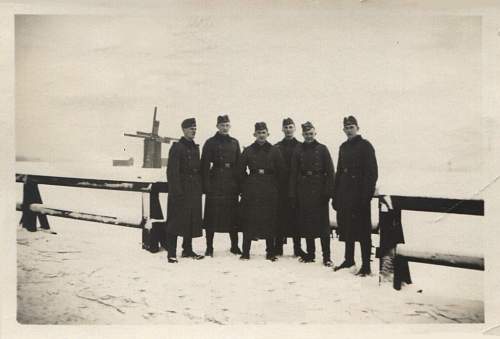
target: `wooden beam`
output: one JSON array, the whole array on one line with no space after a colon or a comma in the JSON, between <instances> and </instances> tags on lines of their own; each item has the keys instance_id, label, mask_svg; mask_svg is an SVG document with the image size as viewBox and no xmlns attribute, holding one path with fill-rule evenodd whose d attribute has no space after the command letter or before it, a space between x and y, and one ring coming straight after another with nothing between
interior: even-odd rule
<instances>
[{"instance_id":1,"label":"wooden beam","mask_svg":"<svg viewBox=\"0 0 500 339\"><path fill-rule=\"evenodd\" d=\"M32 204L28 207L30 211L44 215L48 215L53 216L87 221L91 221L95 222L135 228L142 228L142 222L135 223L124 220L114 217L73 211L58 209L47 207L42 204ZM24 210L22 204L18 202L16 205L16 210L20 211Z\"/></svg>"},{"instance_id":2,"label":"wooden beam","mask_svg":"<svg viewBox=\"0 0 500 339\"><path fill-rule=\"evenodd\" d=\"M136 181L127 181L83 178L49 176L36 175L16 174L16 182L50 185L74 187L102 189L126 191L145 192L150 192L153 186L158 192L165 193L167 192L168 187L166 182L157 182L159 183Z\"/></svg>"},{"instance_id":3,"label":"wooden beam","mask_svg":"<svg viewBox=\"0 0 500 339\"><path fill-rule=\"evenodd\" d=\"M428 197L404 196L390 195L394 209L432 212L449 213L484 216L484 201L482 200L438 198Z\"/></svg>"},{"instance_id":4,"label":"wooden beam","mask_svg":"<svg viewBox=\"0 0 500 339\"><path fill-rule=\"evenodd\" d=\"M424 263L438 265L469 269L480 270L484 271L484 257L451 254L425 251L418 251L399 246L396 249L396 257L402 258L412 262Z\"/></svg>"}]
</instances>

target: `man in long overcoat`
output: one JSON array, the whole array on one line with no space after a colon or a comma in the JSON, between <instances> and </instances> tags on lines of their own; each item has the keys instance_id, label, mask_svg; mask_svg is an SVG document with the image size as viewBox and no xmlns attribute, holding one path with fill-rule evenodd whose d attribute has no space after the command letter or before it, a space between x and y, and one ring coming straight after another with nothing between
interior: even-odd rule
<instances>
[{"instance_id":1,"label":"man in long overcoat","mask_svg":"<svg viewBox=\"0 0 500 339\"><path fill-rule=\"evenodd\" d=\"M301 262L313 262L315 258L315 239L320 237L323 257L323 264L328 267L332 265L330 250L329 200L333 197L334 167L332 159L327 147L316 140L316 132L314 127L309 121L302 125L304 142L297 147L292 155L289 196L292 204L296 204L298 208L299 235L306 238L307 254L301 258Z\"/></svg>"},{"instance_id":2,"label":"man in long overcoat","mask_svg":"<svg viewBox=\"0 0 500 339\"><path fill-rule=\"evenodd\" d=\"M371 210L370 203L374 193L378 174L378 168L374 149L370 142L358 134L359 127L355 117L349 116L343 120L344 130L348 140L340 145L335 184L335 191L332 206L337 211L338 233L340 240L345 242L345 261L334 270L355 266L354 255L354 244L357 240L361 246L362 266L357 275L363 276L371 274L370 262L371 250Z\"/></svg>"},{"instance_id":3,"label":"man in long overcoat","mask_svg":"<svg viewBox=\"0 0 500 339\"><path fill-rule=\"evenodd\" d=\"M276 252L277 255L283 255L283 245L287 237L293 237L293 250L294 256L302 256L306 254L301 248L301 239L298 235L298 224L297 220L298 214L296 208L293 208L289 198L289 178L291 166L291 160L294 149L301 143L294 137L296 129L294 121L290 118L285 118L282 123L282 130L285 137L275 145L280 150L284 160L286 168L285 176L286 178L280 186L279 194L278 215L278 235L275 242Z\"/></svg>"},{"instance_id":4,"label":"man in long overcoat","mask_svg":"<svg viewBox=\"0 0 500 339\"><path fill-rule=\"evenodd\" d=\"M167 209L166 235L168 258L168 262L173 263L177 262L176 256L177 238L179 236L183 237L183 248L182 257L190 257L194 259L202 259L203 256L196 254L192 248L192 238L198 237L202 237L202 182L200 170L200 157L199 146L193 142L196 132L196 122L194 118L184 119L181 126L184 134L180 141L172 144L169 153L167 168L167 178L169 190L168 194Z\"/></svg>"},{"instance_id":5,"label":"man in long overcoat","mask_svg":"<svg viewBox=\"0 0 500 339\"><path fill-rule=\"evenodd\" d=\"M201 159L201 164L203 184L203 190L205 194L204 227L206 231L206 242L207 246L205 255L209 256L213 256L213 246L214 232L229 233L231 242L230 252L234 254L243 254L238 246L238 232L237 223L238 201L239 192L237 164L241 154L240 146L238 140L229 136L230 122L228 115L222 115L217 118L217 125L218 132L206 141L203 147Z\"/></svg>"},{"instance_id":6,"label":"man in long overcoat","mask_svg":"<svg viewBox=\"0 0 500 339\"><path fill-rule=\"evenodd\" d=\"M257 140L252 144L244 149L240 159L239 166L242 190L241 209L241 219L244 236L243 237L243 252L241 259L250 259L250 253L251 241L258 239L266 239L266 259L273 261L277 260L274 248L274 238L276 237L277 229L278 190L280 181L284 179L284 163L280 152L276 147L271 145L267 140L269 134L266 124L262 122L255 123L255 131L254 135Z\"/></svg>"}]
</instances>

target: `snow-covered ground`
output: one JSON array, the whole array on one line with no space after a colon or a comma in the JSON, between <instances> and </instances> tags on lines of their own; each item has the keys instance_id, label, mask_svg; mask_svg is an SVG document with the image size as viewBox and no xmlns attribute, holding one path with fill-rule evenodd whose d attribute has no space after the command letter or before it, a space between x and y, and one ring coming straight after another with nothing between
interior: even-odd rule
<instances>
[{"instance_id":1,"label":"snow-covered ground","mask_svg":"<svg viewBox=\"0 0 500 339\"><path fill-rule=\"evenodd\" d=\"M389 283L378 285L378 260L372 262L373 276L364 279L354 276L354 270L335 272L321 265L320 260L313 264L302 264L291 256L291 245L286 245L285 256L273 264L264 259L264 245L263 241L252 244L252 260L243 263L228 252L229 241L225 235L217 235L215 241L215 257L197 261L182 259L178 265L167 264L165 251L154 254L142 250L140 230L88 222L48 217L52 228L58 235L41 232L31 233L19 228L17 233L18 251L18 319L21 323L66 324L136 324L147 323L180 324L205 323L238 324L304 323L313 324L350 323L433 323L484 322L483 272L411 263L410 268L414 284L395 292ZM403 218L406 243L420 249L434 249L456 253L482 254L481 217L405 212ZM135 193L47 186L39 186L44 203L57 207L117 216L139 221L141 211L140 194ZM382 179L379 189L382 193L472 198L483 183L477 177L464 179L457 172L432 177L428 173L407 173L405 177L391 176L394 180ZM26 164L18 165L18 172L89 177L154 180L164 180L164 170L150 170L127 168L58 166ZM332 244L334 262L341 263L344 245L335 240ZM204 238L194 240L195 251L202 253L204 249ZM22 185L18 184L18 202L22 197ZM161 195L161 202L165 212L166 195ZM317 257L321 256L318 240ZM375 246L379 237L374 236ZM452 183L443 182L444 177Z\"/></svg>"}]
</instances>

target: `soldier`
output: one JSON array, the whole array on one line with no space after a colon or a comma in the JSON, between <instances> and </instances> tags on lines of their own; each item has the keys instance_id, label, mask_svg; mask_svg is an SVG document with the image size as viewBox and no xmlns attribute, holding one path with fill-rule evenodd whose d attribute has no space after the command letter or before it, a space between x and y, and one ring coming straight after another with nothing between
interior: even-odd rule
<instances>
[{"instance_id":1,"label":"soldier","mask_svg":"<svg viewBox=\"0 0 500 339\"><path fill-rule=\"evenodd\" d=\"M182 235L183 239L183 248L182 257L190 257L194 259L202 259L203 256L196 254L192 248L192 238L202 236L202 183L200 169L200 157L199 146L193 142L196 132L196 122L194 118L184 119L181 126L183 130L184 135L179 142L173 143L169 153L167 171L167 178L169 189L167 208L166 236L167 240L168 263L177 263L176 255L177 237Z\"/></svg>"},{"instance_id":2,"label":"soldier","mask_svg":"<svg viewBox=\"0 0 500 339\"><path fill-rule=\"evenodd\" d=\"M228 115L222 115L217 118L217 125L218 132L212 137L207 140L203 147L201 162L203 185L203 190L206 195L205 202L204 226L206 231L206 242L207 246L205 255L213 257L213 244L214 232L218 232L229 233L231 242L230 252L234 254L243 254L238 246L237 211L239 193L237 163L241 155L240 146L237 140L229 136L230 123Z\"/></svg>"},{"instance_id":3,"label":"soldier","mask_svg":"<svg viewBox=\"0 0 500 339\"><path fill-rule=\"evenodd\" d=\"M332 206L337 212L338 231L339 240L345 242L345 259L342 264L334 268L335 271L354 266L354 244L357 240L361 245L362 266L356 275L365 276L371 273L370 263L371 249L371 208L370 203L373 196L378 175L378 168L374 149L370 142L358 134L359 127L355 117L349 116L343 120L344 130L348 140L340 145L335 186L335 191Z\"/></svg>"},{"instance_id":4,"label":"soldier","mask_svg":"<svg viewBox=\"0 0 500 339\"><path fill-rule=\"evenodd\" d=\"M301 239L298 235L298 226L296 209L292 208L288 195L289 191L289 187L288 178L280 188L280 194L278 208L278 235L275 242L276 252L277 255L283 255L283 245L287 237L293 237L293 252L296 257L301 257L305 255L305 253L301 248ZM300 143L294 136L295 131L296 129L294 121L290 118L285 118L282 123L282 130L284 134L284 138L276 144L284 159L286 167L286 173L285 177L289 178L291 159L294 150Z\"/></svg>"},{"instance_id":5,"label":"soldier","mask_svg":"<svg viewBox=\"0 0 500 339\"><path fill-rule=\"evenodd\" d=\"M297 206L298 210L299 235L306 238L307 253L300 258L300 262L315 262L315 238L320 238L323 256L323 265L328 267L332 266L330 254L330 242L329 199L333 197L334 167L330 154L326 146L315 140L316 132L314 127L310 122L302 123L304 142L297 147L292 156L289 194L292 206Z\"/></svg>"},{"instance_id":6,"label":"soldier","mask_svg":"<svg viewBox=\"0 0 500 339\"><path fill-rule=\"evenodd\" d=\"M241 211L242 215L243 241L243 253L240 259L247 260L250 258L250 249L252 240L261 239L266 239L266 259L272 261L277 261L274 249L274 238L276 237L278 197L278 188L281 180L283 180L284 164L281 152L267 141L269 135L266 123L262 122L255 123L255 130L254 134L256 141L251 145L244 149L239 162L239 168L242 188ZM250 171L247 175L247 167Z\"/></svg>"}]
</instances>

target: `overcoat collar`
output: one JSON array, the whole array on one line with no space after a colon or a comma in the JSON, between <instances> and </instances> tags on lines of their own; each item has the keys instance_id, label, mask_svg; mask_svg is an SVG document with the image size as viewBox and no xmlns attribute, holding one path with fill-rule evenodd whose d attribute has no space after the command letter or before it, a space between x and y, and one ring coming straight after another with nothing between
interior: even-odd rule
<instances>
[{"instance_id":1,"label":"overcoat collar","mask_svg":"<svg viewBox=\"0 0 500 339\"><path fill-rule=\"evenodd\" d=\"M305 148L311 148L317 146L319 143L316 139L315 140L309 143L304 142L302 143Z\"/></svg>"},{"instance_id":2,"label":"overcoat collar","mask_svg":"<svg viewBox=\"0 0 500 339\"><path fill-rule=\"evenodd\" d=\"M263 149L267 151L268 150L273 146L267 141L263 144L261 145L256 141L250 146L253 148L257 150Z\"/></svg>"},{"instance_id":3,"label":"overcoat collar","mask_svg":"<svg viewBox=\"0 0 500 339\"><path fill-rule=\"evenodd\" d=\"M347 140L348 143L354 143L352 144L359 142L361 139L362 141L362 136L359 134L357 135L356 136L352 138Z\"/></svg>"},{"instance_id":4,"label":"overcoat collar","mask_svg":"<svg viewBox=\"0 0 500 339\"><path fill-rule=\"evenodd\" d=\"M195 147L199 146L192 140L189 140L183 136L182 136L180 140L180 142L184 144L185 146L190 147Z\"/></svg>"},{"instance_id":5,"label":"overcoat collar","mask_svg":"<svg viewBox=\"0 0 500 339\"><path fill-rule=\"evenodd\" d=\"M230 141L231 137L230 138L229 134L224 135L218 132L216 132L214 136L217 140L224 141Z\"/></svg>"}]
</instances>

